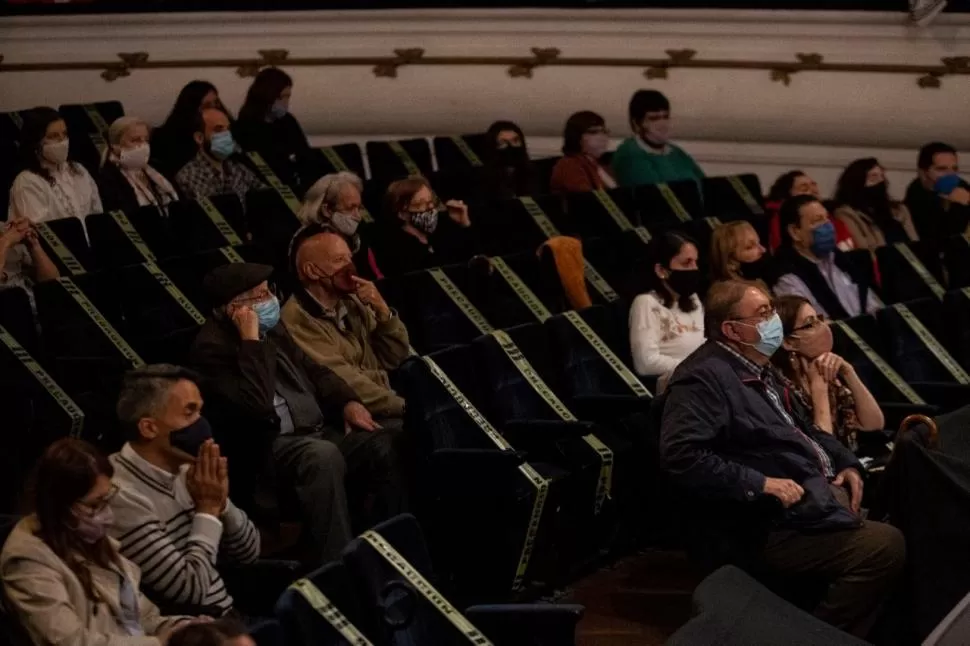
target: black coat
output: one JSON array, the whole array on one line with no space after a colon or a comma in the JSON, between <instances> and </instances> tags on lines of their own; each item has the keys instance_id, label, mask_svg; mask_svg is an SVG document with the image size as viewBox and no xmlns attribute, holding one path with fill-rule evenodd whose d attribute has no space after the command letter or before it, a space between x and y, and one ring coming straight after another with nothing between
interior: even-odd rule
<instances>
[{"instance_id":1,"label":"black coat","mask_svg":"<svg viewBox=\"0 0 970 646\"><path fill-rule=\"evenodd\" d=\"M117 165L109 162L102 167L97 179L98 186L104 211L108 212L120 210L126 213L130 213L140 208L136 191ZM156 196L168 195L160 190L156 190Z\"/></svg>"}]
</instances>

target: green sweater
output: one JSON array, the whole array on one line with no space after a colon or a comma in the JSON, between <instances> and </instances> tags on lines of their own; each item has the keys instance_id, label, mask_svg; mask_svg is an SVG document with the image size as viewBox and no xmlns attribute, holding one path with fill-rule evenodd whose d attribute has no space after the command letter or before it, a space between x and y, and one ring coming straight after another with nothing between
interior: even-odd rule
<instances>
[{"instance_id":1,"label":"green sweater","mask_svg":"<svg viewBox=\"0 0 970 646\"><path fill-rule=\"evenodd\" d=\"M667 153L661 154L648 152L641 147L634 137L623 141L610 162L620 186L630 186L644 184L654 184L689 179L693 179L700 184L705 175L692 157L676 145L668 144Z\"/></svg>"}]
</instances>

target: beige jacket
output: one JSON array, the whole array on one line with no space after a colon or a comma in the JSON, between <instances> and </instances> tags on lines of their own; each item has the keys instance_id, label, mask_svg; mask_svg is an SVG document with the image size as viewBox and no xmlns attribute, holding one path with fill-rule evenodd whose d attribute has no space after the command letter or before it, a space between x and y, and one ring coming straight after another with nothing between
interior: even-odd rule
<instances>
[{"instance_id":1,"label":"beige jacket","mask_svg":"<svg viewBox=\"0 0 970 646\"><path fill-rule=\"evenodd\" d=\"M869 216L845 204L835 210L834 217L844 223L852 235L856 249L867 249L872 250L886 245L886 241L882 231ZM909 211L903 203L895 203L892 210L893 218L901 224L910 241L915 241L919 239Z\"/></svg>"},{"instance_id":2,"label":"beige jacket","mask_svg":"<svg viewBox=\"0 0 970 646\"><path fill-rule=\"evenodd\" d=\"M304 290L300 289L283 306L281 318L288 332L301 349L316 362L327 367L346 382L374 417L401 417L404 410L404 400L391 389L387 372L398 367L408 356L409 340L406 328L396 315L384 322L379 322L373 311L354 296L345 299L337 306L346 310L341 329L334 314L323 311L323 307Z\"/></svg>"},{"instance_id":3,"label":"beige jacket","mask_svg":"<svg viewBox=\"0 0 970 646\"><path fill-rule=\"evenodd\" d=\"M6 601L30 636L33 643L42 646L160 646L159 638L152 636L188 619L184 617L163 617L156 606L137 591L141 624L146 636L128 636L117 617L120 613L119 588L119 574L117 570L106 570L96 566L91 567L93 583L104 602L96 603L88 599L79 580L63 561L36 535L37 520L31 516L20 521L10 534L0 555L0 569ZM133 563L119 556L124 571L135 590L139 590L140 571Z\"/></svg>"}]
</instances>

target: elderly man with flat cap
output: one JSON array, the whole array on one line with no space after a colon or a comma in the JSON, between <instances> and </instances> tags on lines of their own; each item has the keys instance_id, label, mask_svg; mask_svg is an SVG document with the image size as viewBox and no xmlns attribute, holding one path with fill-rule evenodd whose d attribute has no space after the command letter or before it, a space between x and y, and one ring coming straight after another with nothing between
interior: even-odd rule
<instances>
[{"instance_id":1,"label":"elderly man with flat cap","mask_svg":"<svg viewBox=\"0 0 970 646\"><path fill-rule=\"evenodd\" d=\"M389 479L395 481L397 468L390 435L382 431L350 387L330 369L311 360L292 339L280 321L280 303L268 285L273 267L248 263L235 263L215 268L203 283L214 310L193 344L192 363L205 378L210 414L220 425L223 444L245 454L251 485L269 467L283 484L295 489L304 519L318 548L321 563L335 559L353 536L351 512L360 513L366 501L385 488Z\"/></svg>"}]
</instances>

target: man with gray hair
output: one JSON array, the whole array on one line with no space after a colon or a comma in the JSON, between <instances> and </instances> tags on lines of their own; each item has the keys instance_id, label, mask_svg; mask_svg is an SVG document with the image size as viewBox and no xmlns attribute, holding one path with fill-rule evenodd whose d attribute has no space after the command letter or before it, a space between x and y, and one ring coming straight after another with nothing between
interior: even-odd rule
<instances>
[{"instance_id":1,"label":"man with gray hair","mask_svg":"<svg viewBox=\"0 0 970 646\"><path fill-rule=\"evenodd\" d=\"M306 192L298 217L304 227L315 224L339 234L345 240L353 255L354 263L363 278L370 280L377 280L383 278L372 249L361 236L360 225L366 211L362 203L363 182L357 175L347 170L322 176Z\"/></svg>"},{"instance_id":2,"label":"man with gray hair","mask_svg":"<svg viewBox=\"0 0 970 646\"><path fill-rule=\"evenodd\" d=\"M245 513L229 502L227 459L221 456L219 446L213 442L211 428L201 413L203 404L194 373L178 366L157 364L130 371L124 379L116 410L128 439L121 451L109 457L115 471L113 482L119 491L110 504L115 517L110 533L120 542L122 554L142 568L142 586L158 601L212 616L224 616L234 604L216 568L216 561L243 564L255 562L260 552L260 535Z\"/></svg>"}]
</instances>

